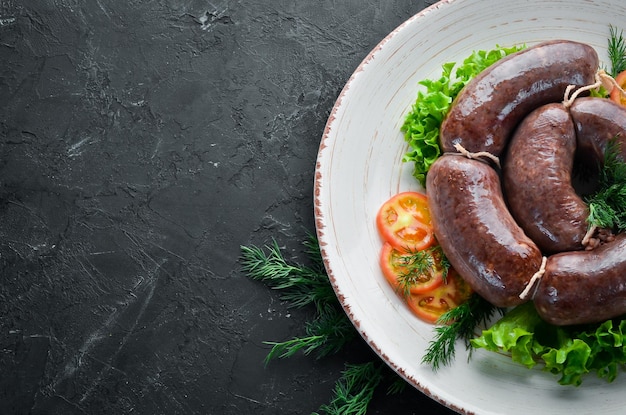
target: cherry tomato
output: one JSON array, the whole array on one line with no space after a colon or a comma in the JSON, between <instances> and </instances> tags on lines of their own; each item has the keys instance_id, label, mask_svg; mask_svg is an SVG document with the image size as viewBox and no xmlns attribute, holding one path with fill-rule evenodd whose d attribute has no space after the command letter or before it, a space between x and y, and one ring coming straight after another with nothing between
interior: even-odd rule
<instances>
[{"instance_id":1,"label":"cherry tomato","mask_svg":"<svg viewBox=\"0 0 626 415\"><path fill-rule=\"evenodd\" d=\"M383 240L389 243L396 249L412 252L424 249L434 244L435 240L427 203L427 198L424 194L416 192L403 192L394 196L384 203L379 210L376 218L377 228Z\"/></svg>"},{"instance_id":2,"label":"cherry tomato","mask_svg":"<svg viewBox=\"0 0 626 415\"><path fill-rule=\"evenodd\" d=\"M456 307L471 297L472 291L468 284L451 268L445 281L442 285L428 292L420 294L412 294L407 298L407 302L412 311L420 318L429 323L434 323L446 312Z\"/></svg>"},{"instance_id":3,"label":"cherry tomato","mask_svg":"<svg viewBox=\"0 0 626 415\"><path fill-rule=\"evenodd\" d=\"M443 272L439 266L440 258L436 257L427 251L408 252L395 249L390 244L386 242L381 249L380 262L381 269L387 281L397 290L402 294L406 293L417 294L427 292L434 289L443 284ZM433 264L424 269L424 265L429 263ZM423 258L428 255L432 256L427 259Z\"/></svg>"},{"instance_id":4,"label":"cherry tomato","mask_svg":"<svg viewBox=\"0 0 626 415\"><path fill-rule=\"evenodd\" d=\"M626 98L621 93L618 88L614 87L610 94L610 99L619 104L626 106ZM626 71L623 71L616 76L615 81L622 89L626 90Z\"/></svg>"}]
</instances>

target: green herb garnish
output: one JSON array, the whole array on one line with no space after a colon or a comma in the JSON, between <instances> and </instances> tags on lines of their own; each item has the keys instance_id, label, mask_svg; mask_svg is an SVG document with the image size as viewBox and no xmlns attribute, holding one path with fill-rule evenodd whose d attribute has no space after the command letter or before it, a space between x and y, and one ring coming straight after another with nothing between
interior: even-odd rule
<instances>
[{"instance_id":1,"label":"green herb garnish","mask_svg":"<svg viewBox=\"0 0 626 415\"><path fill-rule=\"evenodd\" d=\"M268 253L257 247L241 247L242 253L240 263L243 271L252 279L262 281L269 286L282 292L281 299L287 302L293 307L303 307L310 304L315 305L316 315L305 327L306 336L295 338L285 342L265 342L273 346L265 362L277 357L288 357L301 350L306 354L316 351L319 358L336 352L356 337L356 331L338 302L324 269L316 238L311 237L305 243L313 265L309 266L288 264L275 241L272 246L265 247Z\"/></svg>"},{"instance_id":2,"label":"green herb garnish","mask_svg":"<svg viewBox=\"0 0 626 415\"><path fill-rule=\"evenodd\" d=\"M292 307L312 306L315 310L315 317L305 325L305 336L298 337L282 342L264 342L272 347L265 360L266 365L273 359L289 357L300 351L306 355L314 353L318 359L338 352L359 337L357 332L339 303L325 271L318 243L314 236L310 236L304 243L312 266L288 263L283 256L276 242L263 248L241 246L240 264L242 269L251 279L263 282L272 288L281 291L281 299L285 301ZM334 395L329 403L322 406L318 409L327 415L365 415L375 391L379 389L384 380L388 385L387 391L389 395L400 393L407 383L381 361L375 360L369 362L354 364L348 364L335 385Z\"/></svg>"},{"instance_id":3,"label":"green herb garnish","mask_svg":"<svg viewBox=\"0 0 626 415\"><path fill-rule=\"evenodd\" d=\"M608 142L605 152L604 162L600 172L599 183L599 190L587 199L590 213L588 219L590 225L600 228L615 229L619 232L626 230L626 163L619 157L620 151L620 146L616 137Z\"/></svg>"},{"instance_id":4,"label":"green herb garnish","mask_svg":"<svg viewBox=\"0 0 626 415\"><path fill-rule=\"evenodd\" d=\"M503 313L503 310L497 308L477 294L473 294L469 300L450 310L440 317L435 328L435 338L431 340L421 363L429 363L435 372L442 366L447 366L454 360L456 340L461 338L465 343L466 347L471 351L470 346L470 341L475 335L475 331L478 326L482 324L486 324L494 315L497 312Z\"/></svg>"},{"instance_id":5,"label":"green herb garnish","mask_svg":"<svg viewBox=\"0 0 626 415\"><path fill-rule=\"evenodd\" d=\"M608 42L608 53L611 66L610 75L614 78L622 71L626 70L626 42L623 36L623 31L617 32L617 30L613 25L609 25L610 36Z\"/></svg>"},{"instance_id":6,"label":"green herb garnish","mask_svg":"<svg viewBox=\"0 0 626 415\"><path fill-rule=\"evenodd\" d=\"M432 275L440 271L445 281L448 271L451 265L438 244L429 248L413 252L402 252L397 255L392 255L392 261L395 261L397 266L401 267L404 271L398 274L399 291L402 296L406 297L410 295L411 286L436 277Z\"/></svg>"},{"instance_id":7,"label":"green herb garnish","mask_svg":"<svg viewBox=\"0 0 626 415\"><path fill-rule=\"evenodd\" d=\"M440 126L454 99L466 84L479 73L505 56L520 51L525 46L515 46L510 48L499 47L488 51L475 51L459 65L453 75L453 69L457 66L454 62L443 64L441 78L434 80L427 79L418 83L426 88L425 91L419 91L412 109L406 117L401 129L410 148L403 158L405 162L412 161L414 165L413 175L421 184L425 186L426 175L431 165L441 154L439 143Z\"/></svg>"},{"instance_id":8,"label":"green herb garnish","mask_svg":"<svg viewBox=\"0 0 626 415\"><path fill-rule=\"evenodd\" d=\"M378 386L384 378L384 367L380 364L369 362L368 363L359 365L347 365L346 369L342 374L342 378L336 383L334 391L334 397L328 405L323 405L319 408L327 414L358 415L365 415L368 407ZM319 415L317 412L311 415Z\"/></svg>"}]
</instances>

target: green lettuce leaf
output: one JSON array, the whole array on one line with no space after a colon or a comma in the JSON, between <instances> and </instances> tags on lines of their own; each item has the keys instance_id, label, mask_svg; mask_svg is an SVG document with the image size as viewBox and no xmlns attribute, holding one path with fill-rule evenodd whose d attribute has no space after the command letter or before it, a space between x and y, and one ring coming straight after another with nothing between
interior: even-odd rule
<instances>
[{"instance_id":1,"label":"green lettuce leaf","mask_svg":"<svg viewBox=\"0 0 626 415\"><path fill-rule=\"evenodd\" d=\"M409 144L409 150L403 157L404 162L414 162L414 176L421 184L425 186L426 175L430 167L441 154L441 149L439 143L439 135L440 127L454 99L465 85L480 72L500 59L525 47L523 45L509 48L498 47L488 51L483 50L475 51L461 63L453 74L456 63L452 62L442 65L442 72L440 77L434 80L428 79L422 81L418 84L425 87L425 91L419 91L415 102L401 127L405 139Z\"/></svg>"},{"instance_id":2,"label":"green lettuce leaf","mask_svg":"<svg viewBox=\"0 0 626 415\"><path fill-rule=\"evenodd\" d=\"M513 309L491 327L483 331L479 337L471 340L471 347L510 353L512 360L529 368L542 365L544 370L560 376L559 384L581 386L585 375L592 372L608 382L612 382L626 362L626 320L605 321L601 324L563 327L550 325L542 320L537 313L532 303L527 303Z\"/></svg>"},{"instance_id":3,"label":"green lettuce leaf","mask_svg":"<svg viewBox=\"0 0 626 415\"><path fill-rule=\"evenodd\" d=\"M534 332L535 328L542 322L541 318L535 313L529 312L526 305L515 308L508 313L489 329L483 331L480 337L471 340L471 346L478 348L484 348L491 351L501 351L510 352L513 360L530 368L536 365L535 354L533 350Z\"/></svg>"}]
</instances>

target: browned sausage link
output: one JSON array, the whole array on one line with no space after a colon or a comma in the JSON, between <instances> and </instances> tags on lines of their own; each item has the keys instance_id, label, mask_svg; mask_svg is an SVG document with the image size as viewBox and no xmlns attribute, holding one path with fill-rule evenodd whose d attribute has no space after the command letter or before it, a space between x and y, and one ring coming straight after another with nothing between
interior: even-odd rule
<instances>
[{"instance_id":1,"label":"browned sausage link","mask_svg":"<svg viewBox=\"0 0 626 415\"><path fill-rule=\"evenodd\" d=\"M591 97L577 98L569 109L576 128L578 151L582 161L594 168L603 161L605 150L609 141L617 136L618 143L621 147L622 158L626 159L626 107L604 98Z\"/></svg>"},{"instance_id":2,"label":"browned sausage link","mask_svg":"<svg viewBox=\"0 0 626 415\"><path fill-rule=\"evenodd\" d=\"M591 251L568 252L554 255L548 258L545 272L535 294L534 301L537 311L546 322L556 325L568 325L600 322L626 313L626 234L622 233L613 241L602 245Z\"/></svg>"},{"instance_id":3,"label":"browned sausage link","mask_svg":"<svg viewBox=\"0 0 626 415\"><path fill-rule=\"evenodd\" d=\"M438 241L451 264L476 292L494 305L501 307L513 306L524 302L518 297L534 273L539 270L542 259L540 251L516 223L506 207L501 190L500 180L496 171L483 162L456 155L444 155L433 164L427 176L427 189L429 196L429 207L434 228Z\"/></svg>"},{"instance_id":4,"label":"browned sausage link","mask_svg":"<svg viewBox=\"0 0 626 415\"><path fill-rule=\"evenodd\" d=\"M576 193L572 185L571 178L576 148L576 137L573 122L567 109L562 103L541 106L526 117L517 128L510 141L503 169L503 179L504 191L512 215L525 232L539 247L545 254L583 249L582 241L587 231L588 208L584 201Z\"/></svg>"},{"instance_id":5,"label":"browned sausage link","mask_svg":"<svg viewBox=\"0 0 626 415\"><path fill-rule=\"evenodd\" d=\"M581 43L562 40L541 43L505 57L472 79L458 95L442 124L440 138L442 149L446 152L455 151L454 145L458 143L471 152L486 151L497 156L501 154L505 147L511 133L521 119L539 106L552 102L561 102L568 85L583 86L595 83L595 74L598 68L598 55L592 47Z\"/></svg>"}]
</instances>

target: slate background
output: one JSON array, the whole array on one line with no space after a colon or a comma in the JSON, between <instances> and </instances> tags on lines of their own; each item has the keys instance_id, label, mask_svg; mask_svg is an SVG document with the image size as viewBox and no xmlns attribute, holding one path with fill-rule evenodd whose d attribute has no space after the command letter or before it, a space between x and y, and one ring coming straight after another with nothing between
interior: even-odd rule
<instances>
[{"instance_id":1,"label":"slate background","mask_svg":"<svg viewBox=\"0 0 626 415\"><path fill-rule=\"evenodd\" d=\"M339 355L320 360L299 355L263 366L268 340L281 341L303 334L310 311L289 309L275 291L242 275L238 263L241 245L263 245L275 238L290 261L305 261L301 243L314 228L312 195L314 165L324 125L340 89L367 53L400 23L435 1L391 0L323 0L294 2L282 0L126 0L0 0L0 414L308 414L328 402L344 364L376 358L360 339ZM447 411L411 387L398 396L375 395L369 414L441 414Z\"/></svg>"}]
</instances>

